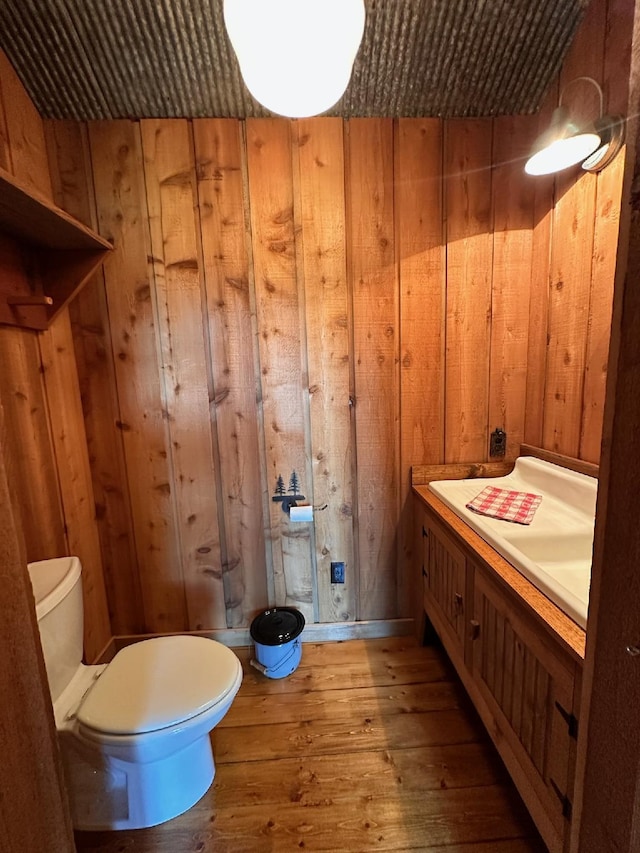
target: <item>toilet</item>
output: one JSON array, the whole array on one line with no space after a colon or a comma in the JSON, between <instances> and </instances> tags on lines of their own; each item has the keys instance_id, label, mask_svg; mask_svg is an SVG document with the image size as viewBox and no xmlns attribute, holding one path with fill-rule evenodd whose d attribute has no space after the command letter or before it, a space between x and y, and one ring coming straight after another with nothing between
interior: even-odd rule
<instances>
[{"instance_id":1,"label":"toilet","mask_svg":"<svg viewBox=\"0 0 640 853\"><path fill-rule=\"evenodd\" d=\"M83 644L83 609L80 560L74 556L31 563L28 567L36 602L36 613L57 728L74 826L82 830L113 830L142 828L162 823L186 811L200 799L211 785L215 772L210 732L227 712L242 682L242 666L234 653L219 642L202 637L178 635L148 639L122 648L108 665L86 666L81 663Z\"/></svg>"}]
</instances>

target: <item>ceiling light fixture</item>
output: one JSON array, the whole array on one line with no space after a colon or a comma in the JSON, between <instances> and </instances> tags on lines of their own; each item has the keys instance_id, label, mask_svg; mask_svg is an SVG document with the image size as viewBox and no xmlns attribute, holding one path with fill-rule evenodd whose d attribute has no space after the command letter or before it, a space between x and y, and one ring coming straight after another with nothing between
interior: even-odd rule
<instances>
[{"instance_id":1,"label":"ceiling light fixture","mask_svg":"<svg viewBox=\"0 0 640 853\"><path fill-rule=\"evenodd\" d=\"M365 20L364 0L224 0L224 18L228 34L237 57L244 82L254 98L271 112L287 117L300 118L319 114L328 110L342 97L350 79L355 58L363 36Z\"/></svg>"},{"instance_id":2,"label":"ceiling light fixture","mask_svg":"<svg viewBox=\"0 0 640 853\"><path fill-rule=\"evenodd\" d=\"M577 77L566 85L561 93L558 106L554 111L549 129L540 136L534 145L532 153L525 165L525 170L528 174L538 176L557 172L582 162L582 168L588 171L600 171L614 158L620 149L624 140L624 119L620 116L603 116L603 92L598 83L591 77ZM569 110L561 103L568 86L579 81L591 82L598 90L600 106L599 118L592 124L582 129L570 120Z\"/></svg>"}]
</instances>

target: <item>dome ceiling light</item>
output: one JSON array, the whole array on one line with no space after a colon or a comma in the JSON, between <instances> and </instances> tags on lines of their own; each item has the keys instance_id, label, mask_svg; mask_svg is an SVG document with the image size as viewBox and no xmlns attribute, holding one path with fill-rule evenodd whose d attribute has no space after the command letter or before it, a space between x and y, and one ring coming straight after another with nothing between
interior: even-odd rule
<instances>
[{"instance_id":1,"label":"dome ceiling light","mask_svg":"<svg viewBox=\"0 0 640 853\"><path fill-rule=\"evenodd\" d=\"M339 101L348 86L355 58L361 43L365 25L365 9L363 0L224 0L224 18L229 37L237 57L244 82L252 96L268 110L279 115L294 118L308 117L326 112Z\"/></svg>"}]
</instances>

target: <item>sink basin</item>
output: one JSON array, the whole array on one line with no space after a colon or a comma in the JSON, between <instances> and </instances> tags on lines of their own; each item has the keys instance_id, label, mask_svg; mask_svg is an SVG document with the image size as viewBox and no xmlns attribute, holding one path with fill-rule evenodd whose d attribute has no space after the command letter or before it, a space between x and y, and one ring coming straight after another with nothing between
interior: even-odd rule
<instances>
[{"instance_id":1,"label":"sink basin","mask_svg":"<svg viewBox=\"0 0 640 853\"><path fill-rule=\"evenodd\" d=\"M536 563L550 565L581 564L585 561L591 562L593 542L593 537L588 530L582 535L575 533L569 533L565 536L560 534L550 535L535 533L528 535L505 535L504 539L525 556Z\"/></svg>"},{"instance_id":2,"label":"sink basin","mask_svg":"<svg viewBox=\"0 0 640 853\"><path fill-rule=\"evenodd\" d=\"M586 628L588 608L597 490L597 479L533 457L520 457L509 475L498 478L435 481L429 484L429 489L562 610L580 626ZM529 526L480 515L466 508L466 504L474 498L488 485L539 494L543 498Z\"/></svg>"}]
</instances>

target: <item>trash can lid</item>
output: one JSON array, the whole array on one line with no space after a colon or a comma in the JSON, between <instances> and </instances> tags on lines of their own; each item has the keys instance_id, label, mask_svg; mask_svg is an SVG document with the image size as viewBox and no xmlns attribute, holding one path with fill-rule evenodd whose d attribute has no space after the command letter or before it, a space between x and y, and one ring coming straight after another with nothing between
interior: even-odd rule
<instances>
[{"instance_id":1,"label":"trash can lid","mask_svg":"<svg viewBox=\"0 0 640 853\"><path fill-rule=\"evenodd\" d=\"M256 643L269 646L281 645L295 639L303 630L305 623L304 615L295 608L285 607L276 607L265 611L257 616L253 621L250 628L251 637Z\"/></svg>"}]
</instances>

